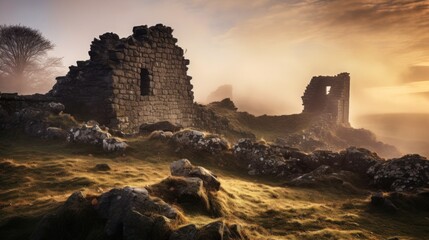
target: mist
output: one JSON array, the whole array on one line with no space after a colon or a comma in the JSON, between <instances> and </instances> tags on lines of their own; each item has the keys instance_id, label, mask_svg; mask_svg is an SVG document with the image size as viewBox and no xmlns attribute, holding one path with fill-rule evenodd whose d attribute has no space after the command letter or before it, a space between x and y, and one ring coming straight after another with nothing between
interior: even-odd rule
<instances>
[{"instance_id":1,"label":"mist","mask_svg":"<svg viewBox=\"0 0 429 240\"><path fill-rule=\"evenodd\" d=\"M321 0L289 1L262 0L248 1L204 1L200 0L186 1L150 1L129 0L125 1L61 1L45 0L37 1L24 0L10 1L0 0L0 24L22 24L39 30L57 46L51 55L63 58L64 67L59 74L67 74L67 66L72 65L78 60L85 60L89 58L87 53L92 39L106 32L114 32L123 37L130 35L133 26L161 23L171 26L180 46L185 50L187 58L191 60L188 74L192 76L196 102L207 103L207 96L222 85L232 85L233 99L240 111L248 111L256 115L267 114L276 115L298 113L302 111L301 97L312 76L337 74L348 71L351 75L351 122L354 127L378 127L357 119L369 114L402 113L429 113L429 40L429 1L395 1L379 0L325 1ZM52 78L47 85L55 83Z\"/></svg>"}]
</instances>

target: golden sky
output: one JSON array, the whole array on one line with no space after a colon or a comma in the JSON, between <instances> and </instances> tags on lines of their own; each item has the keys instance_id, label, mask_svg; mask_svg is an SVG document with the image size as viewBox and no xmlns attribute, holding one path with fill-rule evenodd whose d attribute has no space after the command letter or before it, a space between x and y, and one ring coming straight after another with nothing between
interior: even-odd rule
<instances>
[{"instance_id":1,"label":"golden sky","mask_svg":"<svg viewBox=\"0 0 429 240\"><path fill-rule=\"evenodd\" d=\"M423 0L301 0L218 0L214 1L192 0L122 0L102 0L98 1L82 0L69 1L39 0L0 0L0 24L23 24L38 29L57 46L51 55L62 57L65 67L74 64L76 60L84 60L89 58L87 53L92 39L106 32L115 32L124 38L132 33L132 26L161 23L172 26L179 45L186 50L186 57L191 60L189 75L193 76L194 92L197 101L204 102L207 96L220 85L229 84L233 86L234 98L239 108L258 114L286 114L302 112L301 95L313 75L334 75L341 72L349 72L351 76L351 118L360 114L402 112L429 112L429 1Z\"/></svg>"}]
</instances>

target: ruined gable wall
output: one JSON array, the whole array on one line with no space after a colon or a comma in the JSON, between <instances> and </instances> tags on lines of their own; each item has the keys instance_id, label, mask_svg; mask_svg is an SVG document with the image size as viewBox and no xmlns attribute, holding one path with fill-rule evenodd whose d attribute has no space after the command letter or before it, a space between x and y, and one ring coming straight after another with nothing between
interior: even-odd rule
<instances>
[{"instance_id":1,"label":"ruined gable wall","mask_svg":"<svg viewBox=\"0 0 429 240\"><path fill-rule=\"evenodd\" d=\"M71 114L81 120L95 120L106 125L110 122L111 118L115 116L111 103L113 99L112 76L112 71L111 60L109 56L109 49L119 41L119 37L116 34L108 33L100 36L100 39L95 39L92 43L90 53L91 59L86 61L78 61L76 66L70 66L69 71L66 76L58 77L57 82L49 93L50 96L54 97L64 104L66 108L65 111Z\"/></svg>"},{"instance_id":2,"label":"ruined gable wall","mask_svg":"<svg viewBox=\"0 0 429 240\"><path fill-rule=\"evenodd\" d=\"M166 120L186 127L192 125L193 113L193 97L192 86L190 82L191 77L187 76L187 66L190 61L184 58L184 51L176 45L177 39L173 38L171 28L161 25L157 25L152 27L141 26L133 28L133 35L123 40L122 41L122 46L113 53L116 57L117 63L114 67L112 74L113 86L113 101L112 106L116 113L116 118L112 120L112 125L116 125L121 129L135 132L142 123L152 123ZM142 89L143 80L148 82L146 87Z\"/></svg>"},{"instance_id":3,"label":"ruined gable wall","mask_svg":"<svg viewBox=\"0 0 429 240\"><path fill-rule=\"evenodd\" d=\"M313 77L306 89L302 98L304 107L303 113L317 113L321 114L326 113L331 115L334 121L338 124L349 125L349 102L350 80L349 73L342 73L335 76L321 76ZM329 94L327 94L327 87L330 86Z\"/></svg>"},{"instance_id":4,"label":"ruined gable wall","mask_svg":"<svg viewBox=\"0 0 429 240\"><path fill-rule=\"evenodd\" d=\"M83 62L78 62L78 66L72 66L67 76L57 78L57 83L49 94L56 97L66 105L66 111L84 120L93 119L103 124L129 132L136 132L141 124L167 120L185 126L191 126L193 117L193 95L191 82L191 77L187 76L187 66L190 61L184 58L184 51L176 45L177 39L173 38L171 28L159 24L149 28L145 26L134 27L132 36L120 39L115 33L108 33L101 35L99 39L94 39L91 46L90 60Z\"/></svg>"}]
</instances>

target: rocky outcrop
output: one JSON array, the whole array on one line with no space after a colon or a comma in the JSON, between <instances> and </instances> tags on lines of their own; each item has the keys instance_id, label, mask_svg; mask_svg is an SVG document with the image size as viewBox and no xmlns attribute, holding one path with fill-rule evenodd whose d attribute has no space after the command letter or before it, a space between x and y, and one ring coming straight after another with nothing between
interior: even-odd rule
<instances>
[{"instance_id":1,"label":"rocky outcrop","mask_svg":"<svg viewBox=\"0 0 429 240\"><path fill-rule=\"evenodd\" d=\"M302 152L297 149L275 144L269 144L262 142L254 142L249 139L240 139L237 144L233 145L232 149L235 156L243 162L247 163L247 167L249 175L267 175L281 177L289 177L297 174L308 173L322 166L328 166L335 171L349 171L360 175L365 178L367 170L372 166L383 160L374 153L362 148L351 147L339 152L335 152L324 150L320 150L307 154Z\"/></svg>"},{"instance_id":2,"label":"rocky outcrop","mask_svg":"<svg viewBox=\"0 0 429 240\"><path fill-rule=\"evenodd\" d=\"M372 178L372 185L378 188L393 191L411 191L423 187L429 187L429 160L419 155L406 155L400 158L384 161L373 166L368 169L368 173Z\"/></svg>"},{"instance_id":3,"label":"rocky outcrop","mask_svg":"<svg viewBox=\"0 0 429 240\"><path fill-rule=\"evenodd\" d=\"M232 148L233 154L241 161L245 162L247 165L248 173L251 175L268 175L280 177L284 177L292 174L305 172L306 167L305 162L309 159L308 155L299 151L299 150L277 145L272 145L259 142L254 142L249 139L240 139Z\"/></svg>"},{"instance_id":4,"label":"rocky outcrop","mask_svg":"<svg viewBox=\"0 0 429 240\"><path fill-rule=\"evenodd\" d=\"M223 138L217 135L207 134L203 132L196 130L186 129L181 131L174 133L171 138L171 142L176 145L183 148L189 148L193 150L202 151L214 154L218 154L228 149L229 149L229 143Z\"/></svg>"},{"instance_id":5,"label":"rocky outcrop","mask_svg":"<svg viewBox=\"0 0 429 240\"><path fill-rule=\"evenodd\" d=\"M101 239L122 239L145 240L153 239L162 240L206 240L210 239L241 240L249 239L239 225L227 223L222 220L215 221L199 228L192 224L178 227L187 221L182 212L168 203L174 203L186 208L186 205L194 210L211 209L215 197L212 193L217 191L212 188L207 188L205 184L207 180L206 176L200 175L199 177L191 176L192 170L199 167L193 167L189 161L178 161L185 164L174 163L174 172L181 176L171 176L159 183L143 188L134 188L130 187L120 188L115 188L98 196L89 195L84 197L81 192L76 192L71 195L64 204L53 213L44 216L35 229L30 239L35 240L74 239L86 239L90 240ZM205 169L205 172L211 172Z\"/></svg>"}]
</instances>

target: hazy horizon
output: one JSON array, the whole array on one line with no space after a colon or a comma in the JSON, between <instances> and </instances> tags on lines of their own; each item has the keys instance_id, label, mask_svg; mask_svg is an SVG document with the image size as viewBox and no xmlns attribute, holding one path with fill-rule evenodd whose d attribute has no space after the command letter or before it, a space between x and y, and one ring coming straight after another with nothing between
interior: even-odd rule
<instances>
[{"instance_id":1,"label":"hazy horizon","mask_svg":"<svg viewBox=\"0 0 429 240\"><path fill-rule=\"evenodd\" d=\"M121 38L132 34L132 27L138 25L153 25L160 23L171 26L174 30L173 34L191 62L188 74L193 77L195 100L204 103L208 95L222 85L227 84L233 86L233 98L240 110L258 114L291 114L302 112L301 97L312 76L325 75L335 75L341 72L349 72L351 76L351 122L359 115L382 113L429 113L429 50L427 46L429 37L429 1L374 1L362 0L344 1L336 0L330 1L318 0L296 1L257 0L253 1L204 1L200 0L180 1L144 1L132 0L119 2L115 1L62 1L44 0L36 1L24 0L10 1L0 0L0 24L20 24L40 30L44 36L57 45L51 55L63 58L64 67L61 74L66 74L69 65L74 65L76 61L89 59L88 52L92 40L105 32L116 32Z\"/></svg>"}]
</instances>

